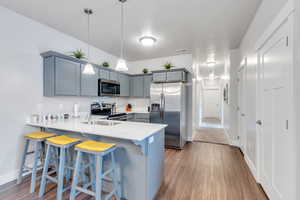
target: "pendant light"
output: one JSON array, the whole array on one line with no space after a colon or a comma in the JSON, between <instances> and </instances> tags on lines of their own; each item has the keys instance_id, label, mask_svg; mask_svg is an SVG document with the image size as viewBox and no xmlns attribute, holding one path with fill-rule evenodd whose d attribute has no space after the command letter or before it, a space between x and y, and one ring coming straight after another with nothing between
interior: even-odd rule
<instances>
[{"instance_id":1,"label":"pendant light","mask_svg":"<svg viewBox=\"0 0 300 200\"><path fill-rule=\"evenodd\" d=\"M84 13L87 14L88 22L88 62L84 67L83 74L92 75L96 74L95 73L95 72L94 68L90 62L90 43L89 45L90 41L90 15L94 14L93 13L92 9L90 9L86 8L85 10L84 8Z\"/></svg>"},{"instance_id":2,"label":"pendant light","mask_svg":"<svg viewBox=\"0 0 300 200\"><path fill-rule=\"evenodd\" d=\"M128 0L119 0L119 1L121 4L121 52L120 57L117 63L116 70L119 71L128 71L128 66L127 68L126 60L124 58L124 3Z\"/></svg>"}]
</instances>

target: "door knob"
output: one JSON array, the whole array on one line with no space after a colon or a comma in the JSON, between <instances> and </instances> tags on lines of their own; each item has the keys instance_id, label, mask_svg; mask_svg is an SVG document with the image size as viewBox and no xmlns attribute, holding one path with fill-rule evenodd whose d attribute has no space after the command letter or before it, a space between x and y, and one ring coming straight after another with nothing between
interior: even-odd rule
<instances>
[{"instance_id":1,"label":"door knob","mask_svg":"<svg viewBox=\"0 0 300 200\"><path fill-rule=\"evenodd\" d=\"M262 121L261 120L257 120L256 123L257 124L261 126L262 125Z\"/></svg>"},{"instance_id":2,"label":"door knob","mask_svg":"<svg viewBox=\"0 0 300 200\"><path fill-rule=\"evenodd\" d=\"M246 115L243 113L240 115L243 117Z\"/></svg>"}]
</instances>

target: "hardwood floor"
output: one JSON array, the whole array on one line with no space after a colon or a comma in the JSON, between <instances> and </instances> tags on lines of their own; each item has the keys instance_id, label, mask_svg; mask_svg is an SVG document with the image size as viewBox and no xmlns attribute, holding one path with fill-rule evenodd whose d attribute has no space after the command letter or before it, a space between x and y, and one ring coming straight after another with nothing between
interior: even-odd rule
<instances>
[{"instance_id":1,"label":"hardwood floor","mask_svg":"<svg viewBox=\"0 0 300 200\"><path fill-rule=\"evenodd\" d=\"M197 130L194 139L194 141L203 142L212 143L223 144L227 144L228 146L229 142L228 139L227 139L223 129L217 128L207 128L201 127L201 128Z\"/></svg>"},{"instance_id":2,"label":"hardwood floor","mask_svg":"<svg viewBox=\"0 0 300 200\"><path fill-rule=\"evenodd\" d=\"M225 145L220 145L205 143L195 142L186 145L185 149L181 151L177 150L166 150L165 169L165 175L164 182L157 196L156 200L265 200L267 199L255 182L239 150L239 149ZM27 200L38 199L36 194L29 194L30 180L28 177L21 185L13 186L4 192L0 193L0 200ZM48 200L55 200L56 189L54 185L49 185L48 191L43 199ZM78 199L83 200L92 199L88 196L82 194ZM65 193L65 199L68 199L68 193Z\"/></svg>"},{"instance_id":3,"label":"hardwood floor","mask_svg":"<svg viewBox=\"0 0 300 200\"><path fill-rule=\"evenodd\" d=\"M156 200L265 200L267 199L256 183L239 150L239 149L226 145L221 145L195 142L187 145L183 151L167 150L165 163L166 162L165 178Z\"/></svg>"}]
</instances>

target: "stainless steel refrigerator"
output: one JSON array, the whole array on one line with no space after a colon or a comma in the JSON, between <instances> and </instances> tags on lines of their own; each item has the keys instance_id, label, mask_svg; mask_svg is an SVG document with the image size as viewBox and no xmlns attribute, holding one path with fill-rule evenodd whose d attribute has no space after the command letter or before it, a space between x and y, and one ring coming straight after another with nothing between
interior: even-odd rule
<instances>
[{"instance_id":1,"label":"stainless steel refrigerator","mask_svg":"<svg viewBox=\"0 0 300 200\"><path fill-rule=\"evenodd\" d=\"M151 98L150 100L151 106L150 119L150 123L158 123L167 124L168 126L165 130L165 147L170 148L182 149L186 143L187 127L187 96L186 94L187 90L187 86L183 83L152 83L150 91Z\"/></svg>"}]
</instances>

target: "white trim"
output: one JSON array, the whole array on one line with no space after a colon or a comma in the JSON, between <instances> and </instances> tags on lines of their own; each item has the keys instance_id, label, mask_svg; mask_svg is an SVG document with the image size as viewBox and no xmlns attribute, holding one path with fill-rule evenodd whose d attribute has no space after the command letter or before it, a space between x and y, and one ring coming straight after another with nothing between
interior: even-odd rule
<instances>
[{"instance_id":1,"label":"white trim","mask_svg":"<svg viewBox=\"0 0 300 200\"><path fill-rule=\"evenodd\" d=\"M244 154L244 158L247 164L250 169L250 170L256 181L256 182L260 182L258 180L257 173L257 169L256 167L249 157L245 152L243 152Z\"/></svg>"},{"instance_id":2,"label":"white trim","mask_svg":"<svg viewBox=\"0 0 300 200\"><path fill-rule=\"evenodd\" d=\"M10 182L16 180L16 179L18 172L16 171L11 171L2 175L0 175L0 186Z\"/></svg>"},{"instance_id":3,"label":"white trim","mask_svg":"<svg viewBox=\"0 0 300 200\"><path fill-rule=\"evenodd\" d=\"M258 51L260 50L269 39L281 25L294 11L295 10L294 8L293 1L291 0L289 0L281 10L277 16L273 21L268 27L261 37L258 40L255 45L255 50Z\"/></svg>"}]
</instances>

